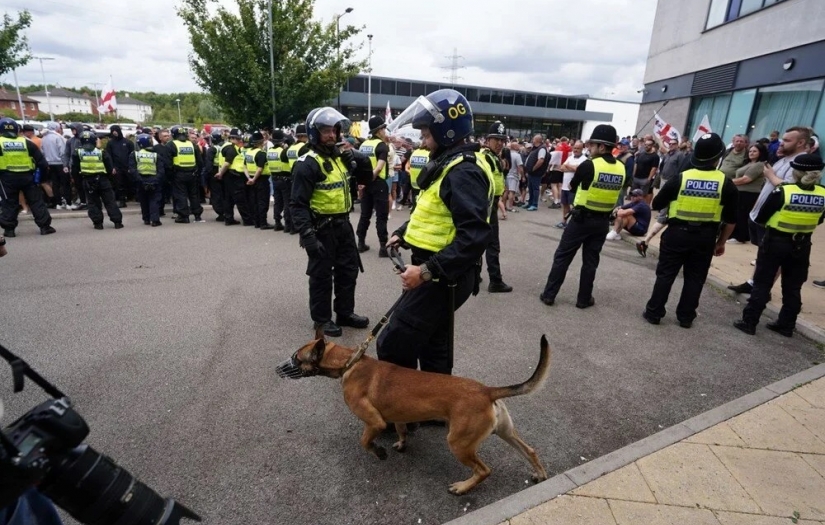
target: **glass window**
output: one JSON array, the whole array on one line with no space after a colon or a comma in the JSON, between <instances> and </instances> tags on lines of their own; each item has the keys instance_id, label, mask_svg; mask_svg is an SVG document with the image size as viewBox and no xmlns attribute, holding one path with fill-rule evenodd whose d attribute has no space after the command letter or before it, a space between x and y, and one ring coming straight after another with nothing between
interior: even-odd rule
<instances>
[{"instance_id":1,"label":"glass window","mask_svg":"<svg viewBox=\"0 0 825 525\"><path fill-rule=\"evenodd\" d=\"M506 91L502 93L502 102L500 103L507 105L513 105L515 96L515 93L510 91Z\"/></svg>"},{"instance_id":2,"label":"glass window","mask_svg":"<svg viewBox=\"0 0 825 525\"><path fill-rule=\"evenodd\" d=\"M525 96L525 105L529 107L535 107L536 105L537 95L528 94L526 95Z\"/></svg>"},{"instance_id":3,"label":"glass window","mask_svg":"<svg viewBox=\"0 0 825 525\"><path fill-rule=\"evenodd\" d=\"M491 91L489 90L479 90L478 95L478 101L481 102L487 103L491 102Z\"/></svg>"},{"instance_id":4,"label":"glass window","mask_svg":"<svg viewBox=\"0 0 825 525\"><path fill-rule=\"evenodd\" d=\"M717 26L725 22L726 15L728 10L728 6L729 0L712 0L706 24L706 30Z\"/></svg>"},{"instance_id":5,"label":"glass window","mask_svg":"<svg viewBox=\"0 0 825 525\"><path fill-rule=\"evenodd\" d=\"M708 115L711 130L718 133L724 130L728 112L730 106L731 94L728 93L719 95L694 98L692 102L689 122L686 129L691 130L695 130L702 121L704 115Z\"/></svg>"},{"instance_id":6,"label":"glass window","mask_svg":"<svg viewBox=\"0 0 825 525\"><path fill-rule=\"evenodd\" d=\"M740 9L738 15L743 16L747 14L758 10L762 8L764 3L763 0L741 0L741 4Z\"/></svg>"},{"instance_id":7,"label":"glass window","mask_svg":"<svg viewBox=\"0 0 825 525\"><path fill-rule=\"evenodd\" d=\"M577 100L577 105L576 109L580 111L585 111L586 109L586 100L582 99L578 99L580 100Z\"/></svg>"},{"instance_id":8,"label":"glass window","mask_svg":"<svg viewBox=\"0 0 825 525\"><path fill-rule=\"evenodd\" d=\"M410 82L406 82L398 81L396 84L396 94L400 96L410 96Z\"/></svg>"},{"instance_id":9,"label":"glass window","mask_svg":"<svg viewBox=\"0 0 825 525\"><path fill-rule=\"evenodd\" d=\"M349 79L348 85L346 90L350 92L363 93L367 92L366 85L366 79L359 77L354 77Z\"/></svg>"},{"instance_id":10,"label":"glass window","mask_svg":"<svg viewBox=\"0 0 825 525\"><path fill-rule=\"evenodd\" d=\"M748 134L748 125L753 106L754 100L756 96L756 89L733 92L724 130L719 133L722 137L726 144L731 142L735 134ZM694 130L688 130L691 134L697 128L700 121L696 122ZM752 137L755 139L760 137Z\"/></svg>"},{"instance_id":11,"label":"glass window","mask_svg":"<svg viewBox=\"0 0 825 525\"><path fill-rule=\"evenodd\" d=\"M809 126L813 124L814 115L821 97L823 88L823 80L817 80L790 84L760 88L756 97L754 116L750 136L755 138L767 137L771 131L777 130L783 131L792 126Z\"/></svg>"},{"instance_id":12,"label":"glass window","mask_svg":"<svg viewBox=\"0 0 825 525\"><path fill-rule=\"evenodd\" d=\"M558 97L556 107L559 109L566 109L567 105L567 98L565 97Z\"/></svg>"},{"instance_id":13,"label":"glass window","mask_svg":"<svg viewBox=\"0 0 825 525\"><path fill-rule=\"evenodd\" d=\"M411 96L417 97L420 96L425 96L427 93L425 84L414 82L411 85Z\"/></svg>"},{"instance_id":14,"label":"glass window","mask_svg":"<svg viewBox=\"0 0 825 525\"><path fill-rule=\"evenodd\" d=\"M439 90L439 86L436 84L426 84L426 93L428 94L433 92Z\"/></svg>"},{"instance_id":15,"label":"glass window","mask_svg":"<svg viewBox=\"0 0 825 525\"><path fill-rule=\"evenodd\" d=\"M491 93L490 100L491 103L495 103L500 104L502 103L502 92L493 90Z\"/></svg>"},{"instance_id":16,"label":"glass window","mask_svg":"<svg viewBox=\"0 0 825 525\"><path fill-rule=\"evenodd\" d=\"M471 88L467 88L466 91L465 95L468 101L473 102L478 101L478 94L479 90L477 89Z\"/></svg>"},{"instance_id":17,"label":"glass window","mask_svg":"<svg viewBox=\"0 0 825 525\"><path fill-rule=\"evenodd\" d=\"M516 93L514 99L514 104L518 106L525 106L526 104L525 97L523 93Z\"/></svg>"},{"instance_id":18,"label":"glass window","mask_svg":"<svg viewBox=\"0 0 825 525\"><path fill-rule=\"evenodd\" d=\"M569 98L567 102L566 110L567 109L572 110L576 110L578 100L577 99Z\"/></svg>"},{"instance_id":19,"label":"glass window","mask_svg":"<svg viewBox=\"0 0 825 525\"><path fill-rule=\"evenodd\" d=\"M392 80L388 80L384 79L381 83L380 93L384 95L395 95L395 87L396 82Z\"/></svg>"},{"instance_id":20,"label":"glass window","mask_svg":"<svg viewBox=\"0 0 825 525\"><path fill-rule=\"evenodd\" d=\"M557 106L557 97L553 96L548 96L547 98L547 102L546 107L549 108L556 108Z\"/></svg>"},{"instance_id":21,"label":"glass window","mask_svg":"<svg viewBox=\"0 0 825 525\"><path fill-rule=\"evenodd\" d=\"M463 87L455 87L451 89L453 89L456 91L457 91L466 97L466 95L467 89Z\"/></svg>"},{"instance_id":22,"label":"glass window","mask_svg":"<svg viewBox=\"0 0 825 525\"><path fill-rule=\"evenodd\" d=\"M547 101L547 96L545 95L538 95L537 98L536 102L536 106L542 108L546 107Z\"/></svg>"},{"instance_id":23,"label":"glass window","mask_svg":"<svg viewBox=\"0 0 825 525\"><path fill-rule=\"evenodd\" d=\"M817 130L818 135L822 136L824 132L825 128L825 96L822 101L821 99L819 105L819 110L814 122L814 129ZM820 146L820 154L822 151L823 146Z\"/></svg>"}]
</instances>

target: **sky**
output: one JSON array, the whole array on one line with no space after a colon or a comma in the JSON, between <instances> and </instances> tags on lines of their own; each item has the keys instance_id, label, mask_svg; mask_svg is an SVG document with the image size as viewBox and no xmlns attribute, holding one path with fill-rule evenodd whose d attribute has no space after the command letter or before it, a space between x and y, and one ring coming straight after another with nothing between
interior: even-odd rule
<instances>
[{"instance_id":1,"label":"sky","mask_svg":"<svg viewBox=\"0 0 825 525\"><path fill-rule=\"evenodd\" d=\"M639 101L657 0L520 0L516 3L486 0L424 0L406 4L410 13L404 13L398 3L375 0L315 0L315 17L328 22L351 6L354 10L341 18L341 23L365 28L351 42L362 46L357 57L368 57L367 34L373 34L372 63L373 75L439 82L449 80L451 57L455 51L459 57L458 83L489 87ZM187 58L190 49L187 31L174 10L181 0L145 0L138 2L103 0L83 0L81 9L73 2L54 0L4 0L0 11L13 13L26 8L34 18L27 32L32 55L54 58L43 62L47 83L68 87L106 83L110 75L117 93L133 91L177 92L200 91L189 68ZM18 81L24 85L44 82L38 59L18 70ZM0 81L14 83L10 72ZM234 0L214 0L230 7Z\"/></svg>"}]
</instances>

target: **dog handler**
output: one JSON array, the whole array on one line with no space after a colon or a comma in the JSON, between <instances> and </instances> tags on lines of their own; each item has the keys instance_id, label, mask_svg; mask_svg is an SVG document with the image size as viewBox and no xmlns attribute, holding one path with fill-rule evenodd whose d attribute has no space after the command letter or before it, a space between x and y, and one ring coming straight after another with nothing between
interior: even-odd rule
<instances>
[{"instance_id":1,"label":"dog handler","mask_svg":"<svg viewBox=\"0 0 825 525\"><path fill-rule=\"evenodd\" d=\"M454 296L453 308L458 309L471 295L477 293L480 280L480 258L488 245L491 233L489 221L494 197L494 184L488 164L478 145L466 141L473 131L473 117L470 105L464 96L452 89L443 89L417 99L391 125L392 131L408 124L421 131L422 141L430 152L428 163L416 178L421 191L409 221L393 233L387 246L410 246L412 264L401 274L402 286L406 293L377 342L377 353L380 360L387 361L409 368L451 375L452 367L450 356L451 334L450 287Z\"/></svg>"}]
</instances>

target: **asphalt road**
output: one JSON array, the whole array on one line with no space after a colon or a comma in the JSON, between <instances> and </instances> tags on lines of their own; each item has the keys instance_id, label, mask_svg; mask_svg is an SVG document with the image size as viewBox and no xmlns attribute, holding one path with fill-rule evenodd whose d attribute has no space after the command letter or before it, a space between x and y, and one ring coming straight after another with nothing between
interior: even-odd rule
<instances>
[{"instance_id":1,"label":"asphalt road","mask_svg":"<svg viewBox=\"0 0 825 525\"><path fill-rule=\"evenodd\" d=\"M126 229L95 231L88 219L55 220L58 234L40 238L33 223L24 222L9 243L10 255L0 260L0 339L71 396L93 429L88 442L114 458L162 494L174 496L200 512L206 524L438 524L528 487L529 465L495 436L483 444L481 455L494 471L476 490L461 498L448 494L447 485L470 474L449 454L443 428L424 428L415 433L405 454L391 453L383 463L359 447L361 424L345 407L337 381L319 378L288 382L275 377L274 366L311 338L304 256L295 236L215 223L145 227L136 215L125 216ZM789 340L763 329L755 339L738 332L730 325L742 306L707 287L693 330L681 329L671 314L656 328L639 317L654 282L655 259L642 260L627 243L606 244L595 288L596 306L584 311L574 309L579 259L552 308L538 301L561 231L552 227L560 212L543 208L539 212L514 214L502 226L504 276L516 291L505 295L478 294L456 314L456 373L498 386L527 379L537 362L540 335L547 334L555 354L547 387L532 396L507 401L520 435L537 450L551 476L804 369L823 358L817 346L799 337ZM378 259L373 228L357 290L357 311L376 321L398 296L401 288L388 260ZM30 384L25 393L12 396L8 368L0 370L0 392L9 410L4 424L45 397ZM368 331L347 329L341 342L355 346ZM409 212L392 213L391 226L399 224Z\"/></svg>"}]
</instances>

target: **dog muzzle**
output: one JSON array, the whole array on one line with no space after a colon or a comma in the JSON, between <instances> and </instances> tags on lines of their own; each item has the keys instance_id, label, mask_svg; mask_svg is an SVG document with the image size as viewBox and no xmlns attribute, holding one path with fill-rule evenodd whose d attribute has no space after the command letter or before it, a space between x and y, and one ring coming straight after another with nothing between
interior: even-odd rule
<instances>
[{"instance_id":1,"label":"dog muzzle","mask_svg":"<svg viewBox=\"0 0 825 525\"><path fill-rule=\"evenodd\" d=\"M280 378L291 379L298 379L306 376L300 365L300 362L294 354L293 356L279 364L276 368L276 373Z\"/></svg>"}]
</instances>

